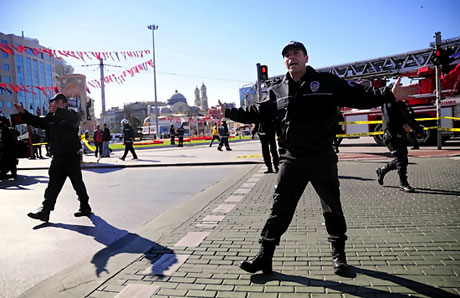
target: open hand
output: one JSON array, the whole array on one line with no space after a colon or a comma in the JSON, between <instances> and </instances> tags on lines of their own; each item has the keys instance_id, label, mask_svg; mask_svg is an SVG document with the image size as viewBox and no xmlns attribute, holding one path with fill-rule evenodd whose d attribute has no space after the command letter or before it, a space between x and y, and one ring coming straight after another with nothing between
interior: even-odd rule
<instances>
[{"instance_id":1,"label":"open hand","mask_svg":"<svg viewBox=\"0 0 460 298\"><path fill-rule=\"evenodd\" d=\"M398 77L392 89L393 94L397 102L398 101L402 101L408 97L409 96L415 94L419 92L420 88L418 84L414 84L403 86L400 85L401 77Z\"/></svg>"},{"instance_id":2,"label":"open hand","mask_svg":"<svg viewBox=\"0 0 460 298\"><path fill-rule=\"evenodd\" d=\"M24 114L25 112L24 108L23 108L22 104L19 104L15 102L13 102L14 106L18 111L20 114Z\"/></svg>"}]
</instances>

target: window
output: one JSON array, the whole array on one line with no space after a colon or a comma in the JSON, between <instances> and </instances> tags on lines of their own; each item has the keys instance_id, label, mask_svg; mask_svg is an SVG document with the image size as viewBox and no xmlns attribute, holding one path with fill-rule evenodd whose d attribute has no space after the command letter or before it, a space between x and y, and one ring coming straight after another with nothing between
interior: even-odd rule
<instances>
[{"instance_id":1,"label":"window","mask_svg":"<svg viewBox=\"0 0 460 298\"><path fill-rule=\"evenodd\" d=\"M11 101L7 101L7 106L8 108L12 108L12 106L13 106Z\"/></svg>"},{"instance_id":2,"label":"window","mask_svg":"<svg viewBox=\"0 0 460 298\"><path fill-rule=\"evenodd\" d=\"M10 77L9 76L5 76L3 77L4 83L10 83L11 81Z\"/></svg>"},{"instance_id":3,"label":"window","mask_svg":"<svg viewBox=\"0 0 460 298\"><path fill-rule=\"evenodd\" d=\"M3 107L3 102L4 101L0 100L0 108ZM0 89L0 95L2 91L4 91Z\"/></svg>"},{"instance_id":4,"label":"window","mask_svg":"<svg viewBox=\"0 0 460 298\"><path fill-rule=\"evenodd\" d=\"M5 63L3 65L3 70L8 71L10 70L9 64Z\"/></svg>"},{"instance_id":5,"label":"window","mask_svg":"<svg viewBox=\"0 0 460 298\"><path fill-rule=\"evenodd\" d=\"M9 57L9 54L4 52L2 52L2 57L6 59L10 58Z\"/></svg>"}]
</instances>

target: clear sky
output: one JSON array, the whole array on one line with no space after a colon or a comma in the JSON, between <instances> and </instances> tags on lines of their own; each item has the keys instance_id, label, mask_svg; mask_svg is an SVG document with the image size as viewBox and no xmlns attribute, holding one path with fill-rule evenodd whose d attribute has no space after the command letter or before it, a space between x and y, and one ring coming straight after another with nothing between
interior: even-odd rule
<instances>
[{"instance_id":1,"label":"clear sky","mask_svg":"<svg viewBox=\"0 0 460 298\"><path fill-rule=\"evenodd\" d=\"M307 48L311 66L318 68L392 55L428 48L436 31L441 31L443 39L460 36L460 0L322 0L318 1L302 0L279 1L271 0L141 0L125 1L117 0L105 1L83 0L79 1L31 0L8 1L2 0L0 4L0 31L6 34L15 34L38 39L41 45L54 49L80 51L124 51L152 49L152 33L146 26L154 23L160 27L155 33L158 101L166 101L177 90L187 98L189 104L193 105L195 87L203 83L207 86L209 105L216 105L218 99L228 102L239 102L238 88L256 80L256 63L268 64L270 76L283 74L285 70L280 52L284 45L291 40L302 41ZM153 73L151 69L126 80L124 84L111 84L106 87L106 107L119 106L129 102L154 100ZM75 67L75 73L85 73L88 81L101 78L96 66L82 68L82 64L95 63L95 59L87 63L68 57L67 62ZM119 75L121 71L150 59L151 55L147 58L131 59L122 62L107 60L107 64L118 65L124 68L106 67L105 73ZM96 100L96 114L101 112L100 89L91 89L90 96Z\"/></svg>"}]
</instances>

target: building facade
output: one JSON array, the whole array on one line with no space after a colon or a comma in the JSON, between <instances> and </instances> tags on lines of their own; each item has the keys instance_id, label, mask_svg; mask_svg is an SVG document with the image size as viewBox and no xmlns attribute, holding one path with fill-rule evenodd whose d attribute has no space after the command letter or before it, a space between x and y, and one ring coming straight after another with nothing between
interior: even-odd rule
<instances>
[{"instance_id":1,"label":"building facade","mask_svg":"<svg viewBox=\"0 0 460 298\"><path fill-rule=\"evenodd\" d=\"M0 83L10 84L14 86L19 85L31 86L52 87L58 86L57 78L58 70L64 73L73 72L73 68L69 66L63 61L44 53L35 52L31 49L40 48L46 48L39 44L37 39L22 37L11 34L7 34L0 33L0 43L5 46L10 46L22 47L26 50L22 53L18 52L8 53L4 51L0 51ZM53 96L55 92L51 89L40 90L35 88L27 88L32 92L20 91L15 92L10 88L0 88L0 109L6 117L17 112L13 105L13 102L21 103L28 111L34 114L45 114L47 110L49 98Z\"/></svg>"}]
</instances>

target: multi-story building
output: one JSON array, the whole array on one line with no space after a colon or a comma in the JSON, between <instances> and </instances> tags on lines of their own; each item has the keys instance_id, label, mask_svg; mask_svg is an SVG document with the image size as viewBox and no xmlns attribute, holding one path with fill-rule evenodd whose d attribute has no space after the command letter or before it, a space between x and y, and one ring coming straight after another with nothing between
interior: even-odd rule
<instances>
[{"instance_id":1,"label":"multi-story building","mask_svg":"<svg viewBox=\"0 0 460 298\"><path fill-rule=\"evenodd\" d=\"M44 53L35 52L31 49L44 48L37 39L22 37L11 34L6 34L0 33L0 42L5 46L20 46L24 47L25 51L21 53L16 51L10 54L0 50L0 83L19 85L49 87L58 87L57 76L61 70L63 74L73 73L73 68L63 61ZM17 91L19 92L7 92L12 88L0 89L0 109L6 117L17 112L13 105L13 102L21 103L28 111L34 114L38 113L42 114L46 114L49 98L55 93L51 90L48 90L48 96L43 92L38 89L32 88L33 92Z\"/></svg>"}]
</instances>

